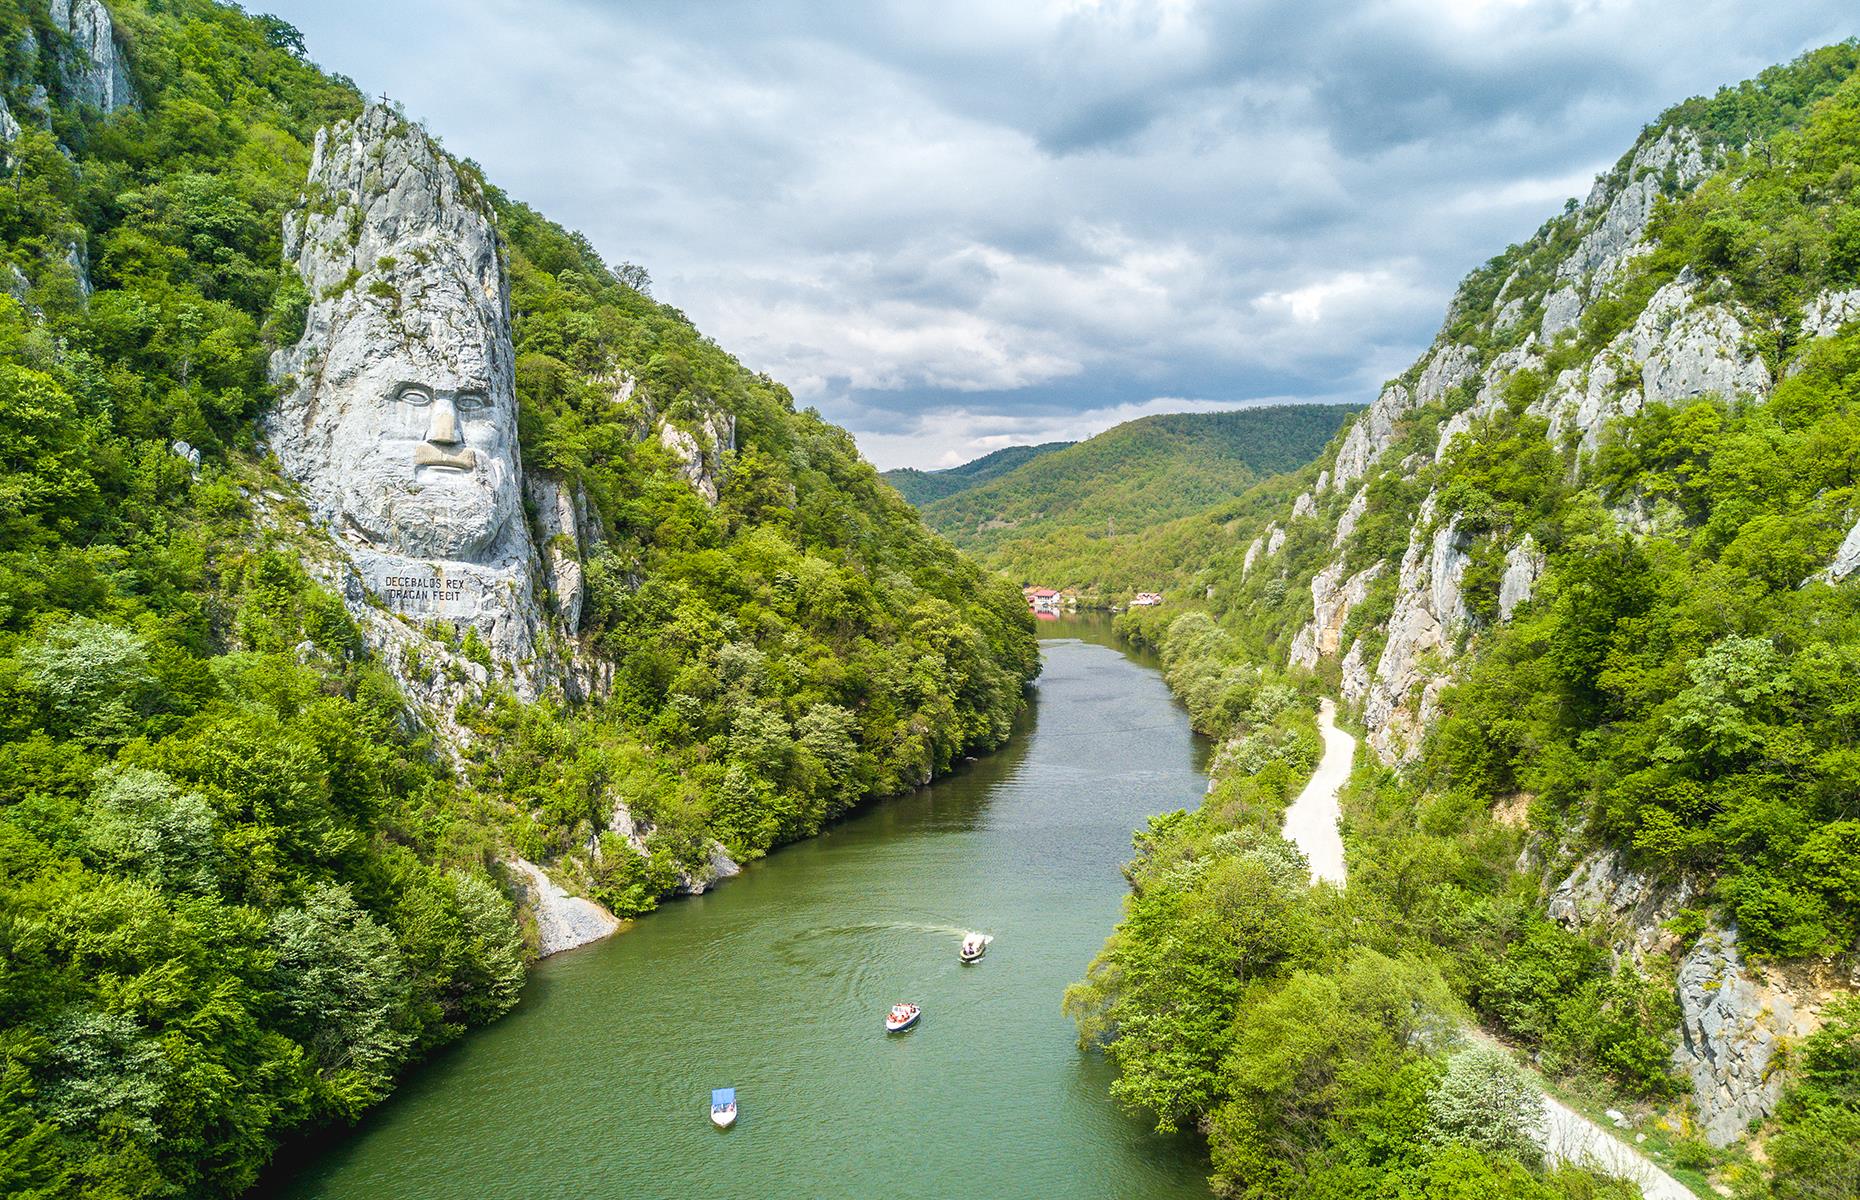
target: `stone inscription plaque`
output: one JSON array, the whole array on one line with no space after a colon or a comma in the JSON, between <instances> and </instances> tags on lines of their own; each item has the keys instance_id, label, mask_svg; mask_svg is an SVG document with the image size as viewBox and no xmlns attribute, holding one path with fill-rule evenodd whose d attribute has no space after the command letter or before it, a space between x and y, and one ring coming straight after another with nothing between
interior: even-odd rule
<instances>
[{"instance_id":1,"label":"stone inscription plaque","mask_svg":"<svg viewBox=\"0 0 1860 1200\"><path fill-rule=\"evenodd\" d=\"M469 581L463 577L436 573L429 575L389 575L384 579L383 597L388 606L399 611L428 611L435 605L461 601Z\"/></svg>"}]
</instances>

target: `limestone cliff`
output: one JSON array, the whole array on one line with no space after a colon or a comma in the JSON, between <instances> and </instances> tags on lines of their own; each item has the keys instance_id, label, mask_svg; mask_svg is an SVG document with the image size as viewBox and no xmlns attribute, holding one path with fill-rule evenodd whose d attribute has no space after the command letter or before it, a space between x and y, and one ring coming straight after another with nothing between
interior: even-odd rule
<instances>
[{"instance_id":1,"label":"limestone cliff","mask_svg":"<svg viewBox=\"0 0 1860 1200\"><path fill-rule=\"evenodd\" d=\"M112 17L101 0L52 0L49 11L54 25L71 39L71 51L63 57L61 73L71 98L107 113L139 106L136 91L127 67L127 56Z\"/></svg>"},{"instance_id":2,"label":"limestone cliff","mask_svg":"<svg viewBox=\"0 0 1860 1200\"><path fill-rule=\"evenodd\" d=\"M319 133L302 204L286 218L283 246L309 296L302 337L271 360L281 399L266 421L272 451L336 551L310 563L342 597L369 647L436 731L454 748L471 740L459 710L502 689L530 701L551 690L578 696L605 689L612 669L578 649L586 554L601 537L598 518L580 488L539 472L525 476L518 449L508 289L495 218L478 185L417 128L387 106L372 105L356 119ZM611 931L612 919L590 902L566 897L530 864L518 864L545 954Z\"/></svg>"},{"instance_id":3,"label":"limestone cliff","mask_svg":"<svg viewBox=\"0 0 1860 1200\"><path fill-rule=\"evenodd\" d=\"M1531 604L1551 558L1528 526L1509 527L1486 507L1457 511L1443 472L1496 422L1535 421L1575 479L1594 468L1614 422L1653 406L1679 406L1702 397L1761 405L1793 360L1763 353L1776 336L1724 286L1686 268L1636 292L1658 205L1704 183L1738 152L1677 121L1650 128L1586 198L1462 284L1438 338L1407 373L1389 382L1309 473L1311 486L1256 524L1238 567L1243 580L1269 570L1287 595L1308 586L1310 615L1281 642L1289 667L1337 673L1339 689L1381 761L1397 768L1414 761L1439 714L1442 695L1491 623L1509 621ZM1698 879L1659 879L1634 869L1622 847L1572 844L1557 855L1534 845L1525 866L1544 856L1542 892L1549 915L1569 927L1606 931L1617 953L1672 981L1683 1019L1672 1037L1674 1071L1690 1084L1700 1130L1714 1144L1726 1145L1774 1110L1783 1085L1781 1047L1815 1027L1815 1010L1848 982L1809 986L1789 971L1752 966L1737 950L1737 929L1721 922L1682 942L1667 925L1686 907L1707 904ZM1860 317L1860 290L1829 289L1804 304L1784 345L1830 336ZM1642 539L1668 535L1680 519L1669 500L1632 493L1615 500L1618 527ZM1366 547L1361 539L1376 481L1383 482L1383 530L1390 496L1410 495L1405 546ZM1819 577L1839 581L1860 570L1859 521ZM1586 343L1593 310L1604 303L1611 337ZM1305 548L1281 566L1288 535ZM1297 535L1315 521L1322 536ZM1379 619L1352 618L1365 608Z\"/></svg>"},{"instance_id":4,"label":"limestone cliff","mask_svg":"<svg viewBox=\"0 0 1860 1200\"><path fill-rule=\"evenodd\" d=\"M518 451L508 293L494 218L481 192L422 131L388 107L377 105L318 137L302 205L286 219L284 245L310 297L302 337L272 357L281 398L266 426L279 463L300 486L313 518L334 536L343 553L337 585L376 652L441 727L458 739L466 735L450 720L460 703L501 685L528 699L554 688L585 692L597 674L573 659L572 640L579 626L582 553L594 532L586 497L548 477L525 478ZM538 515L534 533L526 513L526 495Z\"/></svg>"}]
</instances>

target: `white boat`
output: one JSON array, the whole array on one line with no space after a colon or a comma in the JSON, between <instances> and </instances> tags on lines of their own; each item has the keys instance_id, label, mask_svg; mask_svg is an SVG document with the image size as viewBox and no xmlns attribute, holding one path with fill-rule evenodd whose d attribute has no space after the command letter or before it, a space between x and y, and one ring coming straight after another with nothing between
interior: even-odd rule
<instances>
[{"instance_id":1,"label":"white boat","mask_svg":"<svg viewBox=\"0 0 1860 1200\"><path fill-rule=\"evenodd\" d=\"M912 1028L921 1018L921 1010L917 1004L906 1002L901 1002L892 1006L885 1018L885 1028L888 1033L898 1033Z\"/></svg>"},{"instance_id":2,"label":"white boat","mask_svg":"<svg viewBox=\"0 0 1860 1200\"><path fill-rule=\"evenodd\" d=\"M975 963L985 954L987 946L993 939L989 936L981 933L971 932L964 936L959 953L960 960L965 964Z\"/></svg>"},{"instance_id":3,"label":"white boat","mask_svg":"<svg viewBox=\"0 0 1860 1200\"><path fill-rule=\"evenodd\" d=\"M713 1089L710 1116L711 1121L718 1129L727 1129L733 1125L737 1116L737 1107L734 1088Z\"/></svg>"}]
</instances>

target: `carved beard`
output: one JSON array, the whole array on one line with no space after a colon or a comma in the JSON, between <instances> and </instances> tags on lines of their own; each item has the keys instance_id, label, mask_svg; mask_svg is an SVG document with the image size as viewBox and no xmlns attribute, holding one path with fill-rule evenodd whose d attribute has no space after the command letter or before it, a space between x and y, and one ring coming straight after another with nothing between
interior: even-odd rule
<instances>
[{"instance_id":1,"label":"carved beard","mask_svg":"<svg viewBox=\"0 0 1860 1200\"><path fill-rule=\"evenodd\" d=\"M380 549L413 556L465 561L477 561L495 546L514 512L514 488L500 480L503 465L479 455L477 468L469 471L408 465L408 483L370 496L353 494L345 497L344 510L355 527Z\"/></svg>"}]
</instances>

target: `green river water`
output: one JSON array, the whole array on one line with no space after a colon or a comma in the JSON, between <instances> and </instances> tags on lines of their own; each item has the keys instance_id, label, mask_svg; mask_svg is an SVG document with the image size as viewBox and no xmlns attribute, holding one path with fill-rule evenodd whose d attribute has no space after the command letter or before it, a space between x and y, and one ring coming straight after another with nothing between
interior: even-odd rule
<instances>
[{"instance_id":1,"label":"green river water","mask_svg":"<svg viewBox=\"0 0 1860 1200\"><path fill-rule=\"evenodd\" d=\"M615 938L540 963L513 1013L424 1064L362 1125L282 1163L262 1190L303 1200L793 1197L919 1198L970 1197L1133 1200L1205 1196L1205 1163L1187 1143L1158 1137L1108 1099L1110 1071L1100 1054L1082 1052L1059 1004L1118 918L1132 830L1149 814L1198 802L1205 751L1152 665L1115 648L1106 622L1085 618L1043 626L1045 672L1011 745L916 793L878 804L807 842L781 849L708 895L669 903ZM741 1119L720 1133L706 1119L713 1086L736 1086ZM925 1016L913 1032L886 1037L881 1014L896 999L920 1002ZM996 936L981 963L964 968L955 951L966 927Z\"/></svg>"}]
</instances>

